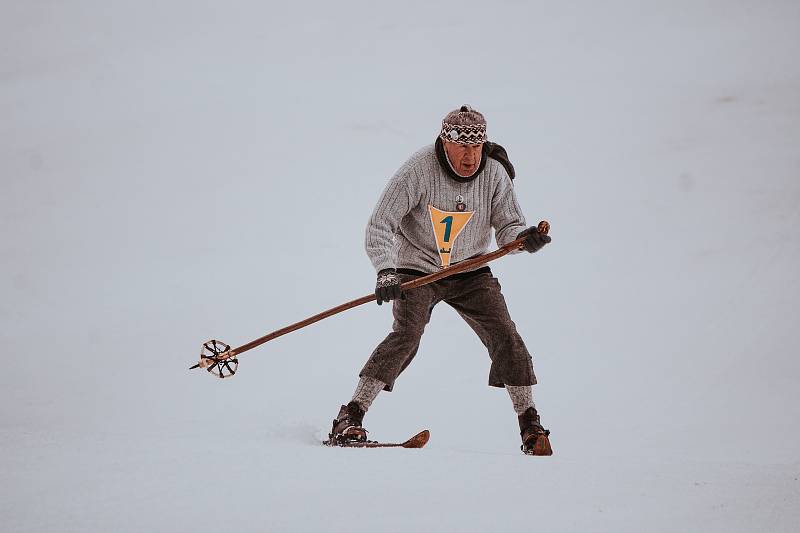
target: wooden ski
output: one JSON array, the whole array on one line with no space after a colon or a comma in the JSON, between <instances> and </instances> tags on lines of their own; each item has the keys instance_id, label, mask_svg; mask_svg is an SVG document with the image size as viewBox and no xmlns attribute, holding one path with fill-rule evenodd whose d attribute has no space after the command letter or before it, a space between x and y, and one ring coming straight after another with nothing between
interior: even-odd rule
<instances>
[{"instance_id":1,"label":"wooden ski","mask_svg":"<svg viewBox=\"0 0 800 533\"><path fill-rule=\"evenodd\" d=\"M332 447L368 448L387 448L391 447L414 448L423 448L427 443L430 437L430 433L427 429L420 432L414 436L402 443L386 443L375 441L345 441L339 442L332 440L323 441L324 445Z\"/></svg>"}]
</instances>

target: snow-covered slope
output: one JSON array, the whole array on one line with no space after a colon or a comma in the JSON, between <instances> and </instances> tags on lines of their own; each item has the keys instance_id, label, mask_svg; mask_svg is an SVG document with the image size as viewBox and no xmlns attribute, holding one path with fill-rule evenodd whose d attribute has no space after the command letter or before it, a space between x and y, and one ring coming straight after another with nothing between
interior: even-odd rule
<instances>
[{"instance_id":1,"label":"snow-covered slope","mask_svg":"<svg viewBox=\"0 0 800 533\"><path fill-rule=\"evenodd\" d=\"M798 356L800 225L800 7L796 2L670 2L458 2L354 3L4 2L0 8L0 259L0 339L6 363L0 376L0 518L8 531L359 531L475 531L537 528L546 531L791 531L800 518L800 360ZM388 306L358 308L272 342L243 356L238 377L223 382L188 370L204 340L215 337L236 345L371 291L375 275L362 249L364 224L386 180L412 151L432 141L444 113L467 102L487 115L490 137L506 146L518 170L516 190L530 223L549 219L554 243L539 254L509 256L493 264L518 327L534 355L537 373L536 400L557 454L549 459L519 455L516 419L504 390L487 388L488 358L480 342L450 308L437 306L418 356L391 393L380 396L364 421L374 438L401 439L426 426L434 435L426 450L333 450L318 446L340 404L348 400L363 362L392 323Z\"/></svg>"}]
</instances>

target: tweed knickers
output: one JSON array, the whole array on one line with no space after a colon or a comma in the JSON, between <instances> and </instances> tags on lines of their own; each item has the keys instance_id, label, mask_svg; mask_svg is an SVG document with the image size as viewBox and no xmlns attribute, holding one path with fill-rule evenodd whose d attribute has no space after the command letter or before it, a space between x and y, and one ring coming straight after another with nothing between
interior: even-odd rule
<instances>
[{"instance_id":1,"label":"tweed knickers","mask_svg":"<svg viewBox=\"0 0 800 533\"><path fill-rule=\"evenodd\" d=\"M371 377L387 384L385 390L392 391L396 379L411 362L418 351L420 340L434 307L438 302L443 301L452 306L476 333L487 348L491 362L488 384L497 387L534 385L536 381L531 356L510 317L498 280L489 271L461 278L448 278L405 292L405 300L393 300L394 321L392 331L375 349L359 374L360 377ZM402 283L414 279L414 274L398 273Z\"/></svg>"}]
</instances>

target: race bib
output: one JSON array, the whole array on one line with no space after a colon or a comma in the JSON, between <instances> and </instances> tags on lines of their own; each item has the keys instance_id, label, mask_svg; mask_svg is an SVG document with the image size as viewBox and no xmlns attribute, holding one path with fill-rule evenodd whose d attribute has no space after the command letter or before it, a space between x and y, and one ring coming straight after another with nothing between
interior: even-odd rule
<instances>
[{"instance_id":1,"label":"race bib","mask_svg":"<svg viewBox=\"0 0 800 533\"><path fill-rule=\"evenodd\" d=\"M430 215L436 243L441 262L442 268L449 266L450 262L451 252L454 242L463 229L473 216L474 211L454 212L449 212L440 210L430 205L428 205Z\"/></svg>"}]
</instances>

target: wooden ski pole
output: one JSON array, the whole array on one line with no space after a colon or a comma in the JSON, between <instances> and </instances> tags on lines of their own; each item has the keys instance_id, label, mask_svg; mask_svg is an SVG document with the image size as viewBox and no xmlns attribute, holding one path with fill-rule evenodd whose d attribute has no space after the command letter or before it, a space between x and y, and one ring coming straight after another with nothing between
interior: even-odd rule
<instances>
[{"instance_id":1,"label":"wooden ski pole","mask_svg":"<svg viewBox=\"0 0 800 533\"><path fill-rule=\"evenodd\" d=\"M269 341L344 311L375 300L376 297L374 293L345 303L270 333L233 349L228 345L218 340L210 340L203 344L200 361L189 369L205 368L211 373L221 378L229 377L235 374L238 367L238 356ZM461 272L473 269L504 256L511 252L521 248L525 238L521 237L491 252L454 264L439 271L410 281L402 284L401 289L405 291L426 285ZM545 234L549 232L550 226L547 221L540 221L537 227L539 232Z\"/></svg>"}]
</instances>

